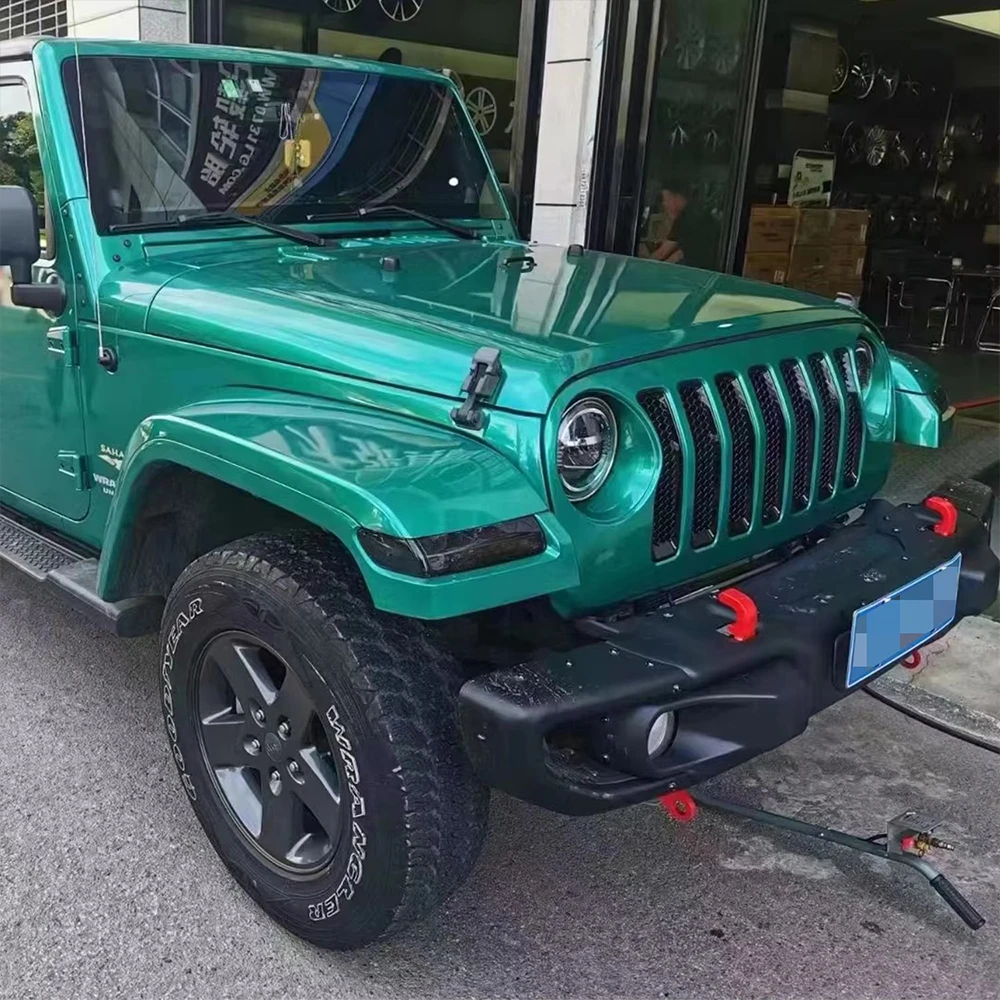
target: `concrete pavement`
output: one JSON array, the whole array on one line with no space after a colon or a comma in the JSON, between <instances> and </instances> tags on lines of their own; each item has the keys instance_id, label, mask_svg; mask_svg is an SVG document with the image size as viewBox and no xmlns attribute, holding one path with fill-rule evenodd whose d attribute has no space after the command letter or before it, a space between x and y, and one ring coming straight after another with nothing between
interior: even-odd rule
<instances>
[{"instance_id":1,"label":"concrete pavement","mask_svg":"<svg viewBox=\"0 0 1000 1000\"><path fill-rule=\"evenodd\" d=\"M948 816L947 835L961 847L941 865L990 921L979 933L970 933L919 878L874 859L707 813L691 826L672 825L657 808L642 806L596 818L568 819L495 795L489 842L472 878L437 915L391 942L351 955L325 954L289 936L263 916L236 886L212 851L177 785L166 747L155 692L155 643L151 640L117 641L96 632L35 584L0 566L0 762L0 997L25 998L335 997L339 1000L498 997L845 998L1000 997L1000 758L928 730L860 694L821 715L801 738L714 783L714 792L867 834L882 829L886 817L911 807Z\"/></svg>"}]
</instances>

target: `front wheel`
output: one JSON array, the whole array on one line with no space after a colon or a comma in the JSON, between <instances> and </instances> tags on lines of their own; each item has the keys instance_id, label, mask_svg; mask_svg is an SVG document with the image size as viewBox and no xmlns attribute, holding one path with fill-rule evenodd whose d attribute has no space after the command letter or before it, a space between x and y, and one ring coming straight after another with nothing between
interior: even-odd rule
<instances>
[{"instance_id":1,"label":"front wheel","mask_svg":"<svg viewBox=\"0 0 1000 1000\"><path fill-rule=\"evenodd\" d=\"M461 746L455 719L458 673L453 662L430 642L421 624L376 612L356 567L332 538L306 531L253 537L222 547L193 562L179 578L166 605L161 643L163 713L172 752L188 797L214 847L245 890L278 922L296 934L326 948L355 948L402 927L442 900L471 870L485 835L489 791L475 779Z\"/></svg>"}]
</instances>

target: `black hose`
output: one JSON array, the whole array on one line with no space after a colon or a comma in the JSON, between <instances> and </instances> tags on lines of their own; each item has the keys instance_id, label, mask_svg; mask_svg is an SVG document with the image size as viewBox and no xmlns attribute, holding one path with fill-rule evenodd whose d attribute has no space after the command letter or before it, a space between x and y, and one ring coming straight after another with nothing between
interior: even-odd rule
<instances>
[{"instance_id":1,"label":"black hose","mask_svg":"<svg viewBox=\"0 0 1000 1000\"><path fill-rule=\"evenodd\" d=\"M911 718L933 729L1000 756L1000 746L991 742L934 719L927 715L910 708L868 687L861 689L877 700Z\"/></svg>"}]
</instances>

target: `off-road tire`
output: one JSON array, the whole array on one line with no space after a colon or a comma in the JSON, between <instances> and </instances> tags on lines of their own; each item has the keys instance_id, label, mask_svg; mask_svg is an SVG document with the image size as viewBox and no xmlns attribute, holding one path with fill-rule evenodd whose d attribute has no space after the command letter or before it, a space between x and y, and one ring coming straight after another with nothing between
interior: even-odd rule
<instances>
[{"instance_id":1,"label":"off-road tire","mask_svg":"<svg viewBox=\"0 0 1000 1000\"><path fill-rule=\"evenodd\" d=\"M170 746L186 792L207 835L238 882L282 927L320 946L337 949L357 948L401 929L441 902L470 872L482 845L487 824L489 792L475 777L462 748L456 722L456 697L461 678L456 662L434 645L422 623L376 611L356 565L335 540L320 533L296 532L252 536L221 547L196 560L181 574L166 603L161 639L161 698ZM229 809L202 748L196 681L203 652L213 638L234 630L254 636L275 650L304 680L342 772L350 779L351 814L330 862L321 872L304 877L277 870L255 851Z\"/></svg>"}]
</instances>

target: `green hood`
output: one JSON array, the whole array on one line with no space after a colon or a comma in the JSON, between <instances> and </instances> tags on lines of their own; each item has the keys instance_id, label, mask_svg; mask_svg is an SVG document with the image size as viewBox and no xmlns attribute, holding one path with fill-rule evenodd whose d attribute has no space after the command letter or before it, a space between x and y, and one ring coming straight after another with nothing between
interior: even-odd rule
<instances>
[{"instance_id":1,"label":"green hood","mask_svg":"<svg viewBox=\"0 0 1000 1000\"><path fill-rule=\"evenodd\" d=\"M346 240L340 247L317 251L267 240L231 239L193 247L156 247L159 264L176 273L163 282L146 314L146 331L284 362L457 398L476 348L486 345L500 348L506 376L494 403L504 408L540 415L566 380L598 367L807 322L841 321L856 314L815 297L712 272L589 251L579 257L553 246L454 241L424 234L400 235L390 240ZM380 260L389 253L399 260L398 271L384 270Z\"/></svg>"}]
</instances>

